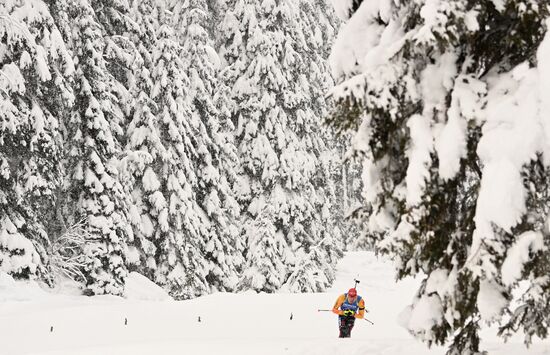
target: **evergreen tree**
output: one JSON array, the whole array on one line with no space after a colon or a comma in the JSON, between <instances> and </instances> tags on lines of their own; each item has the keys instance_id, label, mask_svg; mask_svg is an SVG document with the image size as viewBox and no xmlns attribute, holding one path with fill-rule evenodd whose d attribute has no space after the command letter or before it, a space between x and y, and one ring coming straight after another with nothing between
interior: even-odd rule
<instances>
[{"instance_id":1,"label":"evergreen tree","mask_svg":"<svg viewBox=\"0 0 550 355\"><path fill-rule=\"evenodd\" d=\"M224 86L217 85L217 56L210 44L209 36L203 27L207 10L205 2L177 2L167 4L147 1L134 3L132 13L136 22L143 24L138 36L139 50L141 59L132 93L136 98L133 117L129 130L128 159L134 187L133 196L132 219L136 232L136 249L140 255L141 271L165 286L177 299L197 296L215 289L232 289L236 281L237 268L240 262L239 243L236 239L235 214L239 210L231 189L236 155L226 130L231 126L225 106Z\"/></svg>"},{"instance_id":2,"label":"evergreen tree","mask_svg":"<svg viewBox=\"0 0 550 355\"><path fill-rule=\"evenodd\" d=\"M104 56L106 60L106 67L109 73L117 80L112 83L117 85L117 89L112 91L117 97L120 112L117 113L117 118L121 118L119 124L122 129L114 131L119 141L124 139L123 127L127 122L127 118L131 109L131 103L132 99L129 91L135 79L135 72L140 70L137 65L140 61L140 54L138 48L140 45L140 38L132 35L136 33L140 33L141 28L147 24L133 21L131 17L129 1L123 0L91 0L91 6L94 11L97 22L102 26L102 30L104 34Z\"/></svg>"},{"instance_id":3,"label":"evergreen tree","mask_svg":"<svg viewBox=\"0 0 550 355\"><path fill-rule=\"evenodd\" d=\"M156 151L164 149L161 145L156 126L157 105L151 96L153 84L151 72L153 68L152 50L157 42L157 35L160 25L162 8L153 0L133 1L130 6L130 16L137 26L128 33L129 38L135 45L137 54L133 63L129 83L129 89L132 99L130 119L127 128L127 142L123 160L125 186L130 202L129 219L134 231L134 238L129 246L129 261L131 269L135 269L153 280L155 280L157 244L154 239L153 226L148 214L150 206L144 197L141 179L148 164L152 163Z\"/></svg>"},{"instance_id":4,"label":"evergreen tree","mask_svg":"<svg viewBox=\"0 0 550 355\"><path fill-rule=\"evenodd\" d=\"M289 75L289 81L293 77L301 78L306 84L303 88L303 100L296 105L304 112L302 140L305 138L307 147L315 156L315 171L311 183L318 197L314 204L316 219L323 226L319 231L319 236L308 254L297 258L300 262L295 265L293 273L290 277L288 284L297 291L322 290L333 282L336 263L342 256L344 234L348 234L349 227L344 220L346 205L342 195L338 195L339 187L343 185L342 180L335 172L335 168L339 168L342 154L332 132L322 125L322 121L327 115L326 93L333 82L328 65L328 58L337 23L334 13L325 0L300 0L298 4L298 20L303 34L297 33L297 52L303 62L299 70ZM311 268L314 277L305 275L302 271Z\"/></svg>"},{"instance_id":5,"label":"evergreen tree","mask_svg":"<svg viewBox=\"0 0 550 355\"><path fill-rule=\"evenodd\" d=\"M74 66L46 4L41 1L29 2L7 1L0 4L0 33L3 41L0 58L0 269L17 277L34 277L38 275L47 281L52 282L52 275L48 267L50 242L55 230L53 208L56 202L56 195L61 179L60 161L62 152L61 145L60 124L64 116L64 112L74 99L67 80L73 74Z\"/></svg>"},{"instance_id":6,"label":"evergreen tree","mask_svg":"<svg viewBox=\"0 0 550 355\"><path fill-rule=\"evenodd\" d=\"M319 213L324 202L324 192L316 187L314 181L318 168L318 157L324 148L319 133L312 129L319 119L312 108L313 100L306 75L310 62L300 52L306 41L298 3L268 0L260 2L238 0L228 3L223 30L225 39L222 52L228 64L223 76L232 90L232 98L236 104L232 113L237 126L236 135L238 148L242 158L242 169L237 187L238 196L244 207L244 231L247 241L245 276L241 283L241 288L252 287L257 290L274 291L290 279L294 283L285 285L291 289L319 290L328 285L328 279L323 275L324 282L298 277L299 262L305 257L325 268L327 264L333 267L332 261L327 263L328 254L324 253L320 261L312 252L326 237ZM251 234L256 225L265 227L264 242ZM264 264L265 255L278 255L278 260L272 260L268 268ZM251 276L251 270L257 270L261 275ZM258 247L262 244L267 250Z\"/></svg>"},{"instance_id":7,"label":"evergreen tree","mask_svg":"<svg viewBox=\"0 0 550 355\"><path fill-rule=\"evenodd\" d=\"M332 124L342 130L351 128L357 131L354 141L354 149L364 160L363 178L367 212L366 231L379 252L390 254L396 261L399 278L422 273L426 275L413 303L403 317L410 331L429 344L451 341L448 354L473 354L479 352L479 328L483 323L502 322L504 333L522 327L529 343L532 335L546 336L548 280L543 275L547 269L549 233L544 226L547 221L546 203L539 200L546 186L548 159L547 135L548 117L544 110L548 105L543 95L547 75L548 37L541 43L547 29L543 20L548 16L548 7L534 1L479 1L454 0L447 2L346 1L339 4L343 19L353 15L341 30L332 55L333 68L340 82L331 92L337 105L332 115ZM527 280L531 286L522 296L522 305L513 311L510 299L520 280ZM511 320L503 325L502 314L512 313Z\"/></svg>"},{"instance_id":8,"label":"evergreen tree","mask_svg":"<svg viewBox=\"0 0 550 355\"><path fill-rule=\"evenodd\" d=\"M105 50L104 29L96 20L96 14L88 2L68 2L59 4L61 13L67 14L66 40L70 45L77 60L75 76L75 104L65 128L67 133L65 148L68 152L65 167L67 173L66 182L67 198L64 213L70 225L84 218L86 224L85 229L89 239L84 251L86 260L85 273L88 292L94 294L122 294L127 271L126 264L127 241L131 238L132 232L127 220L127 206L124 192L119 180L118 163L117 156L120 152L120 143L117 136L122 131L121 124L124 119L118 98L125 96L120 91L122 87L109 72L104 56Z\"/></svg>"},{"instance_id":9,"label":"evergreen tree","mask_svg":"<svg viewBox=\"0 0 550 355\"><path fill-rule=\"evenodd\" d=\"M241 256L243 248L236 222L240 211L232 189L236 176L235 169L238 164L236 150L232 138L233 125L230 120L227 104L229 100L227 87L220 82L218 74L221 61L213 47L213 42L206 28L212 11L205 0L190 0L183 2L175 1L171 11L174 15L173 21L185 56L186 73L190 80L188 100L191 104L191 114L193 119L201 122L201 132L202 140L197 148L200 155L196 157L197 181L196 190L197 202L208 216L211 227L206 235L201 236L203 247L201 251L211 263L208 276L209 284L218 289L232 290L237 282L237 273L242 263Z\"/></svg>"},{"instance_id":10,"label":"evergreen tree","mask_svg":"<svg viewBox=\"0 0 550 355\"><path fill-rule=\"evenodd\" d=\"M145 100L152 99L152 103L139 106L145 110L136 112L129 128L129 148L137 158L133 163L133 173L137 183L133 194L140 209L141 231L140 242L146 254L155 253L154 257L147 264L154 274L154 280L166 286L175 298L189 298L209 292L210 286L206 278L210 271L210 264L202 250L208 236L213 227L206 211L200 207L198 200L200 165L208 139L205 126L193 112L188 89L190 85L183 54L173 29L168 25L163 25L158 29L151 53L151 91L140 96Z\"/></svg>"},{"instance_id":11,"label":"evergreen tree","mask_svg":"<svg viewBox=\"0 0 550 355\"><path fill-rule=\"evenodd\" d=\"M247 259L247 263L246 267L243 271L242 278L238 286L242 289L265 290L273 291L281 288L286 278L286 268L284 264L288 247L284 236L275 226L272 222L274 210L271 205L266 205L262 209L258 216L245 226L244 237L248 242Z\"/></svg>"}]
</instances>

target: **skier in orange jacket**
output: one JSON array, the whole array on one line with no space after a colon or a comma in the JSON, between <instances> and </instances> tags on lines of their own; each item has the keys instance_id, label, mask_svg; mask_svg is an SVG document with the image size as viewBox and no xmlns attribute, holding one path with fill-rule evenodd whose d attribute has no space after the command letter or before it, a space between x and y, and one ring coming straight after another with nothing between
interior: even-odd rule
<instances>
[{"instance_id":1,"label":"skier in orange jacket","mask_svg":"<svg viewBox=\"0 0 550 355\"><path fill-rule=\"evenodd\" d=\"M365 309L364 301L361 296L358 296L355 288L351 288L348 292L338 297L338 298L332 310L333 313L338 314L339 318L339 337L342 338L350 337L353 326L356 318L362 319L364 317Z\"/></svg>"}]
</instances>

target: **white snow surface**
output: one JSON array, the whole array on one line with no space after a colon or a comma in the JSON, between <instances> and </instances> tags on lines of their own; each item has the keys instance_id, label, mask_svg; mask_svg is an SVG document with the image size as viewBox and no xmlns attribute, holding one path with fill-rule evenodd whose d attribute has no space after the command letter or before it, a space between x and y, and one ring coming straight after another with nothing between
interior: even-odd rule
<instances>
[{"instance_id":1,"label":"white snow surface","mask_svg":"<svg viewBox=\"0 0 550 355\"><path fill-rule=\"evenodd\" d=\"M124 295L125 298L133 300L164 301L173 299L168 295L166 291L159 286L154 283L144 276L136 272L131 272L127 277L125 286Z\"/></svg>"},{"instance_id":2,"label":"white snow surface","mask_svg":"<svg viewBox=\"0 0 550 355\"><path fill-rule=\"evenodd\" d=\"M397 324L398 313L411 302L419 280L410 278L395 284L392 263L369 252L351 252L339 263L336 282L327 293L305 294L288 293L268 294L249 292L237 294L219 293L187 301L147 301L109 296L90 297L61 294L42 289L34 282L15 281L5 274L0 274L0 333L2 337L0 355L28 354L121 354L176 354L199 355L222 354L255 355L259 354L330 355L394 354L399 355L444 354L446 349L438 347L427 348ZM351 339L337 339L337 317L329 312L318 312L318 309L330 309L338 296L353 286L353 278L360 279L359 294L364 297L368 312L366 316L374 325L358 319L353 330ZM518 354L549 354L550 344L536 343L527 351L517 338L504 345L495 338L493 329L482 331L483 346L491 355ZM150 285L139 276L134 287L143 286L142 295L149 295Z\"/></svg>"}]
</instances>

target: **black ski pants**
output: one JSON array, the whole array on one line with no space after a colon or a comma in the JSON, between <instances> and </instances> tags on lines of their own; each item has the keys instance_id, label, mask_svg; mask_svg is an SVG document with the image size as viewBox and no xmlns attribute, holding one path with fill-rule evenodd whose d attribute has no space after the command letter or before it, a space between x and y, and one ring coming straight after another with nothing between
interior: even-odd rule
<instances>
[{"instance_id":1,"label":"black ski pants","mask_svg":"<svg viewBox=\"0 0 550 355\"><path fill-rule=\"evenodd\" d=\"M354 325L355 321L355 317L345 316L339 316L339 338L349 338L351 335L351 331Z\"/></svg>"}]
</instances>

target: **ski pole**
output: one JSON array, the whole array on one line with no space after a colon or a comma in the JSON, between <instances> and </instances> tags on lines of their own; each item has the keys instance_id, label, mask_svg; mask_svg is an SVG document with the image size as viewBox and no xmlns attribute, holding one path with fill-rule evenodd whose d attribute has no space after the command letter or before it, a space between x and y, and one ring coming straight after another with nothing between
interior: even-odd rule
<instances>
[{"instance_id":1,"label":"ski pole","mask_svg":"<svg viewBox=\"0 0 550 355\"><path fill-rule=\"evenodd\" d=\"M326 309L318 309L318 312L332 312L332 310ZM374 323L366 318L361 318L364 320L368 322L373 325L374 325Z\"/></svg>"},{"instance_id":2,"label":"ski pole","mask_svg":"<svg viewBox=\"0 0 550 355\"><path fill-rule=\"evenodd\" d=\"M332 310L328 309L318 309L318 312L332 312ZM373 326L374 324L374 323L366 318L362 318L366 321L372 324Z\"/></svg>"}]
</instances>

